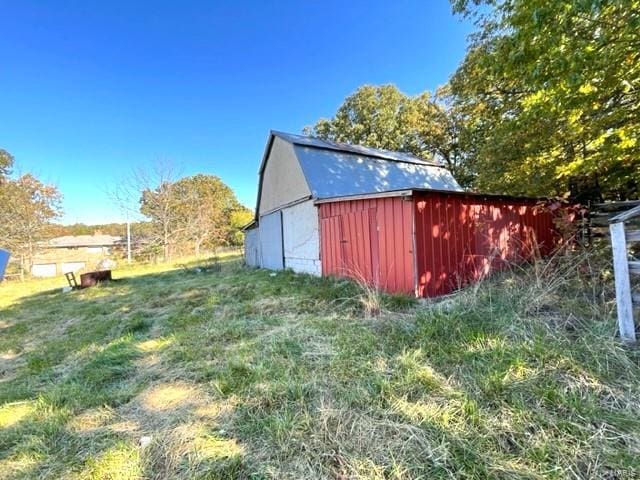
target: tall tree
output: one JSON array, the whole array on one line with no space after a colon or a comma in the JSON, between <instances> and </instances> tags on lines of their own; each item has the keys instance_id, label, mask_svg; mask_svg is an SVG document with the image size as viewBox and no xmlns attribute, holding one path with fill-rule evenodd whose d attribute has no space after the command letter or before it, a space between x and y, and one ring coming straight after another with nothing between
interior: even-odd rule
<instances>
[{"instance_id":1,"label":"tall tree","mask_svg":"<svg viewBox=\"0 0 640 480\"><path fill-rule=\"evenodd\" d=\"M174 184L174 190L178 212L178 222L180 235L183 240L192 244L195 256L199 255L204 245L215 247L228 243L230 234L234 226L233 222L235 213L241 211L245 208L238 202L232 190L217 176L199 174L194 176L182 178Z\"/></svg>"},{"instance_id":2,"label":"tall tree","mask_svg":"<svg viewBox=\"0 0 640 480\"><path fill-rule=\"evenodd\" d=\"M518 194L551 195L570 193L576 198L599 197L625 198L638 195L640 180L640 0L452 0L454 11L475 19L478 27L462 64L452 78L450 83L456 106L464 119L468 164L475 173L475 184L479 189Z\"/></svg>"},{"instance_id":3,"label":"tall tree","mask_svg":"<svg viewBox=\"0 0 640 480\"><path fill-rule=\"evenodd\" d=\"M178 238L176 197L173 186L179 175L177 170L173 164L159 159L153 164L144 168L134 168L113 185L109 193L112 200L121 211L128 221L139 219L140 215L148 218L149 222L138 223L133 232L134 237L139 237L143 225L145 243L149 250L156 252L161 251L165 261L169 261Z\"/></svg>"},{"instance_id":4,"label":"tall tree","mask_svg":"<svg viewBox=\"0 0 640 480\"><path fill-rule=\"evenodd\" d=\"M332 119L320 119L315 125L304 129L307 134L330 140L410 153L428 159L435 158L445 164L462 184L467 183L469 178L464 168L464 153L459 140L459 118L448 102L448 92L444 90L434 97L428 91L413 97L405 95L395 85L385 85L379 86L365 85L346 98Z\"/></svg>"},{"instance_id":5,"label":"tall tree","mask_svg":"<svg viewBox=\"0 0 640 480\"><path fill-rule=\"evenodd\" d=\"M162 248L164 261L170 261L174 247L178 240L181 230L180 218L181 200L176 194L175 184L167 180L162 182L154 188L147 188L141 192L140 203L140 213L149 218L153 227L153 231L155 234L155 242L160 244Z\"/></svg>"},{"instance_id":6,"label":"tall tree","mask_svg":"<svg viewBox=\"0 0 640 480\"><path fill-rule=\"evenodd\" d=\"M0 244L21 255L25 258L29 267L31 266L37 242L44 238L49 223L61 214L61 203L62 197L56 186L44 184L31 174L26 174L14 180L5 178L0 185L0 235Z\"/></svg>"}]
</instances>

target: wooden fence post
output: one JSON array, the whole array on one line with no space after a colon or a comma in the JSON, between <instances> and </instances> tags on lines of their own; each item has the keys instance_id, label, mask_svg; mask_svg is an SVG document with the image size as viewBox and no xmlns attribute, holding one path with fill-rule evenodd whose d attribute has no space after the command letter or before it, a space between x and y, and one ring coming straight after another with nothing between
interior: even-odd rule
<instances>
[{"instance_id":1,"label":"wooden fence post","mask_svg":"<svg viewBox=\"0 0 640 480\"><path fill-rule=\"evenodd\" d=\"M636 338L634 321L633 316L633 308L629 272L629 263L627 251L625 232L624 221L620 221L610 224L611 242L612 246L615 283L618 320L620 335L623 340L629 342L635 342Z\"/></svg>"}]
</instances>

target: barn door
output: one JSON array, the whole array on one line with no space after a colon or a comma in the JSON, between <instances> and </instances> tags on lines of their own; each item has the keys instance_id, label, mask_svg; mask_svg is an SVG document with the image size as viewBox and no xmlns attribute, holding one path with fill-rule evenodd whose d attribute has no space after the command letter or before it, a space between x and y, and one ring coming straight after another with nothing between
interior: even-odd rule
<instances>
[{"instance_id":1,"label":"barn door","mask_svg":"<svg viewBox=\"0 0 640 480\"><path fill-rule=\"evenodd\" d=\"M283 237L282 232L282 214L280 210L275 212L261 217L259 224L260 246L262 257L262 267L274 270L282 270L284 266Z\"/></svg>"},{"instance_id":2,"label":"barn door","mask_svg":"<svg viewBox=\"0 0 640 480\"><path fill-rule=\"evenodd\" d=\"M341 216L334 216L321 219L321 236L322 258L322 271L323 275L333 275L337 276L344 275L343 264L344 266L343 238Z\"/></svg>"},{"instance_id":3,"label":"barn door","mask_svg":"<svg viewBox=\"0 0 640 480\"><path fill-rule=\"evenodd\" d=\"M376 209L366 209L360 211L350 212L341 216L343 236L343 253L344 257L343 266L345 275L366 283L377 285L379 278Z\"/></svg>"},{"instance_id":4,"label":"barn door","mask_svg":"<svg viewBox=\"0 0 640 480\"><path fill-rule=\"evenodd\" d=\"M366 209L361 211L351 212L321 219L322 269L324 275L346 276L370 284L379 285L379 277L378 232L377 232L376 209Z\"/></svg>"}]
</instances>

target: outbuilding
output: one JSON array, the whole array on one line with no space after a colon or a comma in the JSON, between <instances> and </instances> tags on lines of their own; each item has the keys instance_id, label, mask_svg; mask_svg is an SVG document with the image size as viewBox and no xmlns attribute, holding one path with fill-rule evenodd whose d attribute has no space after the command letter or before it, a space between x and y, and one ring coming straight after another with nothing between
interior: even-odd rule
<instances>
[{"instance_id":1,"label":"outbuilding","mask_svg":"<svg viewBox=\"0 0 640 480\"><path fill-rule=\"evenodd\" d=\"M295 271L321 275L346 276L375 285L388 291L427 296L442 295L485 276L491 271L551 250L559 237L554 228L552 212L536 199L474 194L463 191L449 171L437 162L418 158L407 154L338 143L273 131L269 137L259 172L258 196L255 219L245 230L245 261L249 265L277 270L289 268Z\"/></svg>"},{"instance_id":2,"label":"outbuilding","mask_svg":"<svg viewBox=\"0 0 640 480\"><path fill-rule=\"evenodd\" d=\"M90 267L95 267L98 262L106 260L118 250L122 250L126 245L122 237L96 233L92 235L71 235L56 237L38 244L38 249L32 260L31 273L34 277L52 277L70 272L77 272Z\"/></svg>"}]
</instances>

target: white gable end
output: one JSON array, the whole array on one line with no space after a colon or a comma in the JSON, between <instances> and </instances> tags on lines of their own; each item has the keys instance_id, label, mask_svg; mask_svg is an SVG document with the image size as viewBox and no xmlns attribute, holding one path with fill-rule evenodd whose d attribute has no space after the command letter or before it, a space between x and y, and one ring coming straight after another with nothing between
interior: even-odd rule
<instances>
[{"instance_id":1,"label":"white gable end","mask_svg":"<svg viewBox=\"0 0 640 480\"><path fill-rule=\"evenodd\" d=\"M308 186L303 172L294 152L294 148L292 144L278 137L275 137L264 166L264 171L262 175L261 196L259 202L259 216L263 215L281 207L311 196L311 192Z\"/></svg>"}]
</instances>

